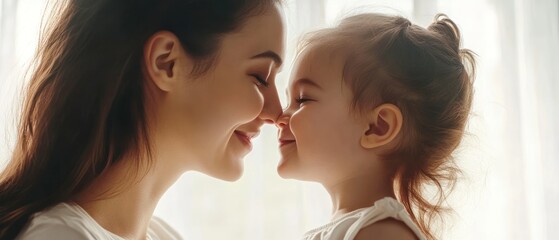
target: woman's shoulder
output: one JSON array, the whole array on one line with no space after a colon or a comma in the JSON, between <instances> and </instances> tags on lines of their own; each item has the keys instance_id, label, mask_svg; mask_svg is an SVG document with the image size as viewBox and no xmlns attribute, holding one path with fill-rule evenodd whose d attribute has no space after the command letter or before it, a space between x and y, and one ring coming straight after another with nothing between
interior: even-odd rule
<instances>
[{"instance_id":1,"label":"woman's shoulder","mask_svg":"<svg viewBox=\"0 0 559 240\"><path fill-rule=\"evenodd\" d=\"M73 227L68 225L61 222L33 222L30 226L22 231L17 238L23 240L37 240L48 239L71 240L87 240L92 239L86 234L82 231Z\"/></svg>"},{"instance_id":2,"label":"woman's shoulder","mask_svg":"<svg viewBox=\"0 0 559 240\"><path fill-rule=\"evenodd\" d=\"M179 240L183 239L178 232L175 231L170 225L160 218L153 216L150 222L150 224L148 230L148 236L150 236L150 238L154 240L158 239Z\"/></svg>"},{"instance_id":3,"label":"woman's shoulder","mask_svg":"<svg viewBox=\"0 0 559 240\"><path fill-rule=\"evenodd\" d=\"M69 239L82 240L97 239L101 238L105 239L108 237L103 233L98 231L95 225L92 225L90 220L74 206L70 203L61 203L37 213L32 216L26 226L19 235L17 239L27 240L44 239L58 239L62 240Z\"/></svg>"},{"instance_id":4,"label":"woman's shoulder","mask_svg":"<svg viewBox=\"0 0 559 240\"><path fill-rule=\"evenodd\" d=\"M63 240L92 240L96 239L121 240L122 238L101 227L89 214L75 203L60 203L52 207L44 210L35 214L31 217L29 222L19 235L17 239L26 240L52 239ZM148 239L153 240L178 240L182 239L179 234L164 221L158 217L153 217L148 228Z\"/></svg>"}]
</instances>

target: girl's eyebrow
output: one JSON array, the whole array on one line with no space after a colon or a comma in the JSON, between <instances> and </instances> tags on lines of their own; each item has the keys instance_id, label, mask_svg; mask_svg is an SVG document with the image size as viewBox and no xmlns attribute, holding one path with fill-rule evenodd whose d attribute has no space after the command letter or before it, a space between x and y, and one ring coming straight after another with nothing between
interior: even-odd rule
<instances>
[{"instance_id":1,"label":"girl's eyebrow","mask_svg":"<svg viewBox=\"0 0 559 240\"><path fill-rule=\"evenodd\" d=\"M322 87L317 83L307 78L301 78L303 79L299 79L292 85L295 87L296 87L300 85L306 85L314 87L319 89L322 90Z\"/></svg>"},{"instance_id":2,"label":"girl's eyebrow","mask_svg":"<svg viewBox=\"0 0 559 240\"><path fill-rule=\"evenodd\" d=\"M288 98L290 98L290 91L292 91L298 87L302 85L305 85L314 87L318 89L323 90L323 88L317 83L307 78L302 78L295 81L292 86L286 89L285 88L285 93Z\"/></svg>"}]
</instances>

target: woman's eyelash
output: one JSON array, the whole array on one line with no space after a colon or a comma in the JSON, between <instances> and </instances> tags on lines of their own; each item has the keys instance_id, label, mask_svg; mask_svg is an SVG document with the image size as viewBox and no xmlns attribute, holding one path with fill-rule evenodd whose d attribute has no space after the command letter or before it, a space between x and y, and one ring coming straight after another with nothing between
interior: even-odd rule
<instances>
[{"instance_id":1,"label":"woman's eyelash","mask_svg":"<svg viewBox=\"0 0 559 240\"><path fill-rule=\"evenodd\" d=\"M296 98L295 101L299 104L303 103L307 101L309 101L311 100L303 97L298 97L300 98Z\"/></svg>"},{"instance_id":2,"label":"woman's eyelash","mask_svg":"<svg viewBox=\"0 0 559 240\"><path fill-rule=\"evenodd\" d=\"M265 80L257 75L252 75L258 82L261 85L265 87L268 87L269 85L269 83Z\"/></svg>"}]
</instances>

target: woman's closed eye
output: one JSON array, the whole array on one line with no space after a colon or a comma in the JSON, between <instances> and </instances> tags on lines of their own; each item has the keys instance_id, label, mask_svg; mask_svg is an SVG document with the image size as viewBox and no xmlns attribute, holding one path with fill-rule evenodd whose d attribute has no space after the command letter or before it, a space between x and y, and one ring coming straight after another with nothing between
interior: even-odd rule
<instances>
[{"instance_id":1,"label":"woman's closed eye","mask_svg":"<svg viewBox=\"0 0 559 240\"><path fill-rule=\"evenodd\" d=\"M269 83L263 78L257 75L252 75L252 77L253 77L257 80L256 85L260 87L261 86L268 87L269 85Z\"/></svg>"}]
</instances>

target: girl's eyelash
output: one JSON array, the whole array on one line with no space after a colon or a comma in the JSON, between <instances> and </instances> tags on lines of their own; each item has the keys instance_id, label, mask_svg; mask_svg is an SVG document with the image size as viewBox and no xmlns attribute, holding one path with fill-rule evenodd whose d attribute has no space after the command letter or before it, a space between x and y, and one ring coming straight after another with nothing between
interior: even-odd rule
<instances>
[{"instance_id":1,"label":"girl's eyelash","mask_svg":"<svg viewBox=\"0 0 559 240\"><path fill-rule=\"evenodd\" d=\"M258 82L261 85L265 87L268 87L269 85L269 83L268 82L257 75L252 75Z\"/></svg>"},{"instance_id":2,"label":"girl's eyelash","mask_svg":"<svg viewBox=\"0 0 559 240\"><path fill-rule=\"evenodd\" d=\"M296 98L295 101L299 104L303 103L307 101L309 101L311 100L303 97L298 97L300 98Z\"/></svg>"}]
</instances>

